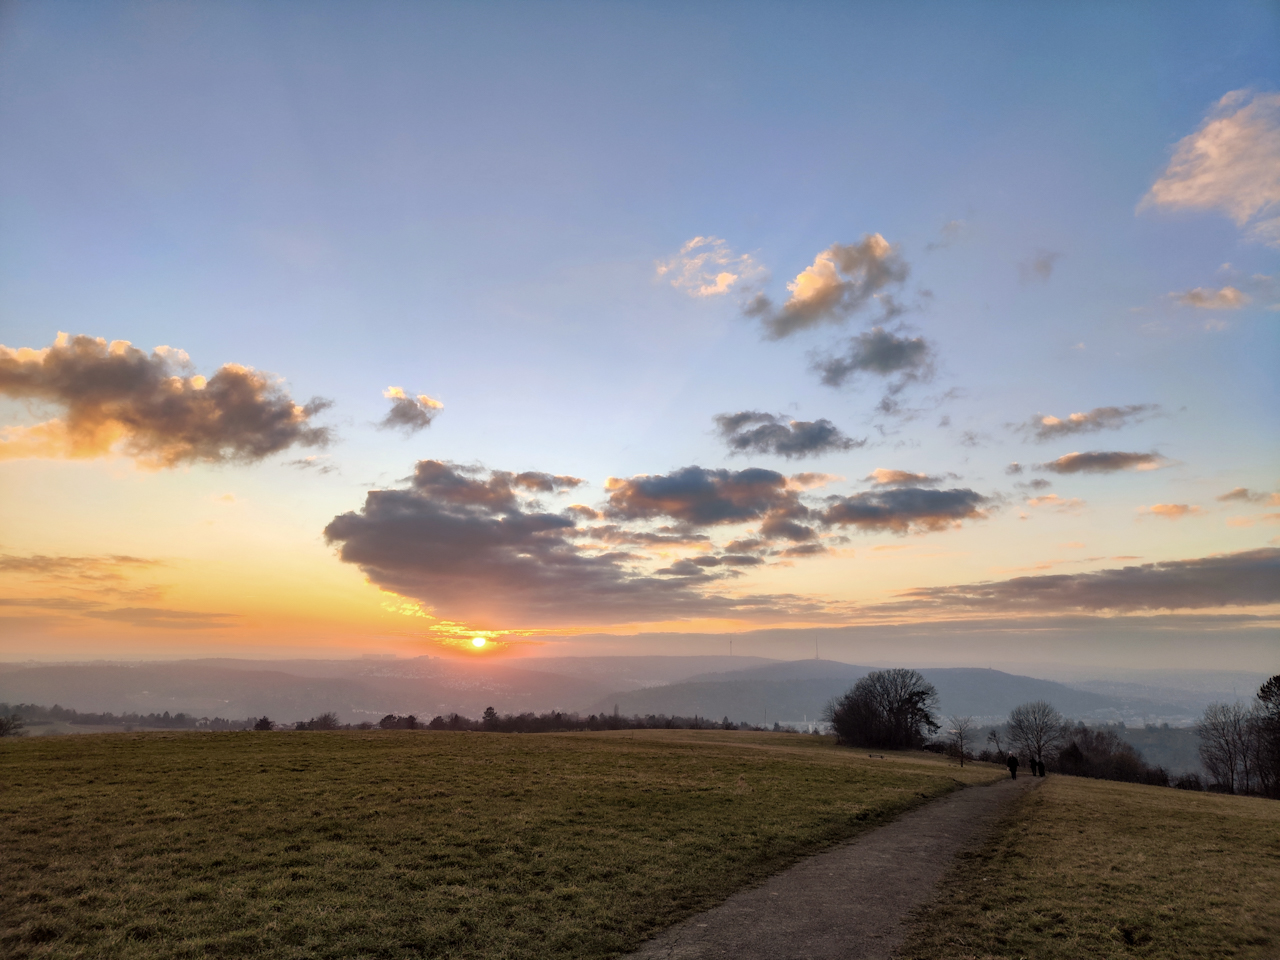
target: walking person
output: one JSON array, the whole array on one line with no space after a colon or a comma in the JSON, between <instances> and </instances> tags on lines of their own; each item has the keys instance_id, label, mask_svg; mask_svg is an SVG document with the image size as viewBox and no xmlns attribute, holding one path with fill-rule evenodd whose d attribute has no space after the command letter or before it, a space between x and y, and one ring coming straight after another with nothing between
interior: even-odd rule
<instances>
[{"instance_id":1,"label":"walking person","mask_svg":"<svg viewBox=\"0 0 1280 960\"><path fill-rule=\"evenodd\" d=\"M1015 754L1010 753L1007 760L1007 765L1011 774L1012 779L1016 780L1019 763L1018 759Z\"/></svg>"}]
</instances>

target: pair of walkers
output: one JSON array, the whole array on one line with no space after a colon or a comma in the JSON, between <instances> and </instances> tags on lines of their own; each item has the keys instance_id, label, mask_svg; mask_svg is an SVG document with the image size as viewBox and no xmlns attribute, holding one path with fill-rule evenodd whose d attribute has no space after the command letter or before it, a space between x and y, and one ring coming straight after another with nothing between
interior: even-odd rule
<instances>
[{"instance_id":1,"label":"pair of walkers","mask_svg":"<svg viewBox=\"0 0 1280 960\"><path fill-rule=\"evenodd\" d=\"M1030 759L1029 764L1033 776L1045 777L1046 773L1044 762L1042 760ZM1012 779L1016 780L1019 764L1019 760L1015 754L1010 753L1007 760L1007 765L1010 771Z\"/></svg>"}]
</instances>

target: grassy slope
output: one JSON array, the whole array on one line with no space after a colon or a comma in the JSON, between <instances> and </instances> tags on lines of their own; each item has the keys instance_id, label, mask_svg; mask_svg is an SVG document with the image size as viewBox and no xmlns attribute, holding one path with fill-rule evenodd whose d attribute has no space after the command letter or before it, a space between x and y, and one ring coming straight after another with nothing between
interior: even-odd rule
<instances>
[{"instance_id":1,"label":"grassy slope","mask_svg":"<svg viewBox=\"0 0 1280 960\"><path fill-rule=\"evenodd\" d=\"M809 736L676 731L528 736L405 732L309 734L148 733L11 740L0 749L0 835L6 890L0 901L0 953L8 957L145 957L269 955L273 957L601 957L632 947L647 935L806 854L966 782L992 779L999 771L981 764L959 769L923 755L873 761Z\"/></svg>"},{"instance_id":2,"label":"grassy slope","mask_svg":"<svg viewBox=\"0 0 1280 960\"><path fill-rule=\"evenodd\" d=\"M979 958L1188 958L1277 957L1280 944L1280 802L1055 776L1024 798L986 849L961 859L937 901L920 914L918 925L898 956L915 960Z\"/></svg>"}]
</instances>

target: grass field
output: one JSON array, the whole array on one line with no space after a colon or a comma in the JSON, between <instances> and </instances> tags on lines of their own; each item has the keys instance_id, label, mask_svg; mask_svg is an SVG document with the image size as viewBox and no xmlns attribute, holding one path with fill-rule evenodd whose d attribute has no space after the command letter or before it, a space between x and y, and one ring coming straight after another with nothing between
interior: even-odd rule
<instances>
[{"instance_id":1,"label":"grass field","mask_svg":"<svg viewBox=\"0 0 1280 960\"><path fill-rule=\"evenodd\" d=\"M1185 792L1163 788L1053 776L1020 801L991 843L979 852L961 858L938 900L918 916L919 924L898 956L915 960L969 960L973 958L1031 958L1047 960L1130 958L1275 958L1280 956L1280 804L1273 800Z\"/></svg>"},{"instance_id":2,"label":"grass field","mask_svg":"<svg viewBox=\"0 0 1280 960\"><path fill-rule=\"evenodd\" d=\"M0 743L0 831L4 884L0 902L0 955L8 957L474 957L513 958L604 957L636 946L644 937L792 861L965 783L994 779L1001 771L981 764L959 768L923 754L874 760L813 736L702 731L656 731L555 735L404 733L160 733L28 738Z\"/></svg>"}]
</instances>

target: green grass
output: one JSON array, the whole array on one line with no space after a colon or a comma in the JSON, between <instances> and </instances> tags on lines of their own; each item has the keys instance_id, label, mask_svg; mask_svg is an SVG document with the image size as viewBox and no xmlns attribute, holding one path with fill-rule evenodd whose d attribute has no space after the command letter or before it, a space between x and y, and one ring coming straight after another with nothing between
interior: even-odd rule
<instances>
[{"instance_id":1,"label":"green grass","mask_svg":"<svg viewBox=\"0 0 1280 960\"><path fill-rule=\"evenodd\" d=\"M1275 801L1054 776L1020 800L989 845L959 860L937 901L920 913L917 926L897 956L911 960L1013 958L1060 960L1128 958L1275 958L1280 953L1280 804Z\"/></svg>"},{"instance_id":2,"label":"green grass","mask_svg":"<svg viewBox=\"0 0 1280 960\"><path fill-rule=\"evenodd\" d=\"M922 754L875 761L812 736L681 731L521 736L405 732L357 733L158 733L28 738L0 745L0 831L4 884L0 899L0 956L23 957L605 957L632 948L648 935L809 854L967 782L990 780L1001 772L981 764L960 769Z\"/></svg>"}]
</instances>

